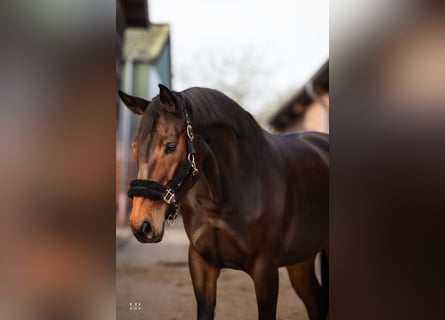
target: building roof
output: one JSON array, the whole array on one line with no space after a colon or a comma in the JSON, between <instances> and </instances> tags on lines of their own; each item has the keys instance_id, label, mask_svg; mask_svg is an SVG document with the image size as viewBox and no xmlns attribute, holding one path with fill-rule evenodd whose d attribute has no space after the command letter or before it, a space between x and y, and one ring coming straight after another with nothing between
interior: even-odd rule
<instances>
[{"instance_id":1,"label":"building roof","mask_svg":"<svg viewBox=\"0 0 445 320\"><path fill-rule=\"evenodd\" d=\"M147 0L119 0L123 12L126 19L126 25L129 27L148 27L150 24L149 20L148 7Z\"/></svg>"},{"instance_id":2,"label":"building roof","mask_svg":"<svg viewBox=\"0 0 445 320\"><path fill-rule=\"evenodd\" d=\"M290 125L296 121L304 114L306 107L314 101L314 94L319 94L329 92L329 59L322 66L307 82L304 86L297 91L292 97L281 106L279 107L279 111L272 117L269 123L276 130L283 131Z\"/></svg>"},{"instance_id":3,"label":"building roof","mask_svg":"<svg viewBox=\"0 0 445 320\"><path fill-rule=\"evenodd\" d=\"M169 38L169 24L151 24L150 28L127 28L125 31L125 41L123 51L124 58L138 59L142 60L155 61L161 54L162 50Z\"/></svg>"}]
</instances>

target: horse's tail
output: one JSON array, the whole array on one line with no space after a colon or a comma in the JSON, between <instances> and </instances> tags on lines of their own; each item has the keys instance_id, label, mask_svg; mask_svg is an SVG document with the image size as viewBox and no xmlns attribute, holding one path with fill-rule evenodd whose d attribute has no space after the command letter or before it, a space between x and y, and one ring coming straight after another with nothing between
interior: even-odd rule
<instances>
[{"instance_id":1,"label":"horse's tail","mask_svg":"<svg viewBox=\"0 0 445 320\"><path fill-rule=\"evenodd\" d=\"M328 299L329 296L329 268L328 255L326 251L327 250L322 250L320 254L321 266L321 284L323 291Z\"/></svg>"}]
</instances>

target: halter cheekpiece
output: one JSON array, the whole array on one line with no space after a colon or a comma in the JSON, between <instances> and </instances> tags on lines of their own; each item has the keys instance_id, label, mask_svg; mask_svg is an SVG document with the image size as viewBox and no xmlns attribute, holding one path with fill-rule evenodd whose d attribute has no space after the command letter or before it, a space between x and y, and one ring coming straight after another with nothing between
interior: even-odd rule
<instances>
[{"instance_id":1,"label":"halter cheekpiece","mask_svg":"<svg viewBox=\"0 0 445 320\"><path fill-rule=\"evenodd\" d=\"M187 160L180 165L172 179L165 185L155 181L139 179L131 180L128 195L131 198L138 196L157 201L163 201L169 205L166 216L166 221L171 227L179 214L178 206L179 206L175 196L182 191L188 179L197 175L199 171L196 166L195 159L195 148L193 142L194 139L193 130L190 119L185 107L183 108L186 124Z\"/></svg>"}]
</instances>

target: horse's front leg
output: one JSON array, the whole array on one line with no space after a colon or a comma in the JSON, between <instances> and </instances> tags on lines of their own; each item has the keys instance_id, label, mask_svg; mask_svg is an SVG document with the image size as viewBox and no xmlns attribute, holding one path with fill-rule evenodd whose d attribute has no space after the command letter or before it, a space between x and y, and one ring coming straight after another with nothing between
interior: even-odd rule
<instances>
[{"instance_id":1,"label":"horse's front leg","mask_svg":"<svg viewBox=\"0 0 445 320\"><path fill-rule=\"evenodd\" d=\"M276 320L276 313L278 290L279 283L278 276L278 269L277 264L273 263L273 259L262 258L257 260L249 273L254 282L258 308L258 320Z\"/></svg>"},{"instance_id":2,"label":"horse's front leg","mask_svg":"<svg viewBox=\"0 0 445 320\"><path fill-rule=\"evenodd\" d=\"M189 266L194 290L197 303L197 319L200 320L214 319L214 313L216 302L216 282L221 270L207 263L190 245L189 250Z\"/></svg>"}]
</instances>

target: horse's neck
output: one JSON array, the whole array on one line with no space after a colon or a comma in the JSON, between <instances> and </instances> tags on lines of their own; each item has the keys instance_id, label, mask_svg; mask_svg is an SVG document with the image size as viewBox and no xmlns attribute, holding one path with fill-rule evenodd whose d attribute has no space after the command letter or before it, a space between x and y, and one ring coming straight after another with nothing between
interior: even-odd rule
<instances>
[{"instance_id":1,"label":"horse's neck","mask_svg":"<svg viewBox=\"0 0 445 320\"><path fill-rule=\"evenodd\" d=\"M221 132L213 132L206 137L212 136L207 139L201 136L200 145L200 152L202 152L202 165L201 163L202 176L199 180L201 187L207 189L209 199L219 206L222 202L230 206L230 193L234 191L241 181L249 181L249 175L253 175L257 174L256 168L260 168L260 164L255 161L260 154L268 150L268 143L263 136L254 138L251 140L246 139L240 140L232 133L224 132L223 129L215 129ZM245 170L246 167L253 170Z\"/></svg>"},{"instance_id":2,"label":"horse's neck","mask_svg":"<svg viewBox=\"0 0 445 320\"><path fill-rule=\"evenodd\" d=\"M201 145L201 151L203 152L203 156L201 168L201 174L199 182L201 183L203 190L207 191L209 199L216 204L222 203L223 198L223 194L221 176L221 165L218 161L217 157L211 148L204 142Z\"/></svg>"}]
</instances>

